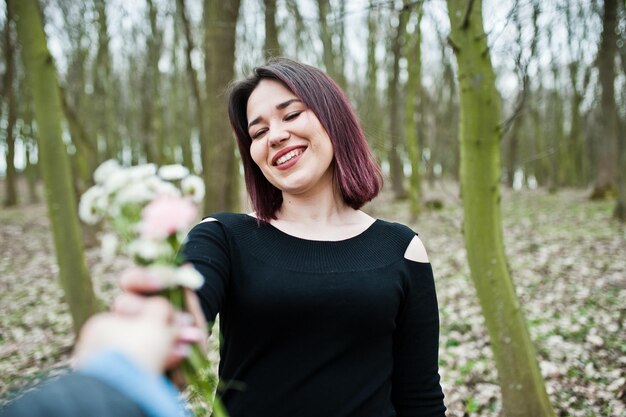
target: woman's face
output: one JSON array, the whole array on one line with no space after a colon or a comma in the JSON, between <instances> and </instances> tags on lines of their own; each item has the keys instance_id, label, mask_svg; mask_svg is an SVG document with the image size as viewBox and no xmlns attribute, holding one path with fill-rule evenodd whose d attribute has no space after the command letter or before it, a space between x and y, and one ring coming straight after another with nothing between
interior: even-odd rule
<instances>
[{"instance_id":1,"label":"woman's face","mask_svg":"<svg viewBox=\"0 0 626 417\"><path fill-rule=\"evenodd\" d=\"M248 133L252 139L250 150L252 158L269 182L285 193L297 195L314 191L324 187L332 187L332 175L333 147L330 139L316 115L288 89L281 83L273 80L263 79L250 95L247 104Z\"/></svg>"}]
</instances>

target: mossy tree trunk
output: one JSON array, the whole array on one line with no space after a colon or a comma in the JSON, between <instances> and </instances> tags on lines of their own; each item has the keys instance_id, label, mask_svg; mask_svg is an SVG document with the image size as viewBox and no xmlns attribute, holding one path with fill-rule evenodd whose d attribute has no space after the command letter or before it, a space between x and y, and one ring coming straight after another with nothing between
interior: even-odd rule
<instances>
[{"instance_id":1,"label":"mossy tree trunk","mask_svg":"<svg viewBox=\"0 0 626 417\"><path fill-rule=\"evenodd\" d=\"M201 91L197 73L193 66L192 55L194 48L194 44L191 30L191 26L187 15L186 4L185 0L177 0L177 12L181 22L186 44L185 53L185 59L187 72L193 100L195 105L195 114L198 131L199 140L204 156L205 148L209 145L206 127L204 105L204 100ZM204 179L208 188L207 178L205 175Z\"/></svg>"},{"instance_id":2,"label":"mossy tree trunk","mask_svg":"<svg viewBox=\"0 0 626 417\"><path fill-rule=\"evenodd\" d=\"M622 134L619 138L618 149L619 154L618 159L617 189L617 199L613 215L615 218L623 223L626 222L626 135ZM626 127L626 123L622 123L622 133Z\"/></svg>"},{"instance_id":3,"label":"mossy tree trunk","mask_svg":"<svg viewBox=\"0 0 626 417\"><path fill-rule=\"evenodd\" d=\"M344 71L342 51L341 51L343 40L343 26L344 18L334 19L332 23L328 19L332 6L329 0L317 0L320 35L323 48L323 61L326 72L345 90L347 86ZM345 2L341 0L339 5L345 9ZM335 46L334 39L339 39L339 45Z\"/></svg>"},{"instance_id":4,"label":"mossy tree trunk","mask_svg":"<svg viewBox=\"0 0 626 417\"><path fill-rule=\"evenodd\" d=\"M279 56L282 54L278 38L278 31L276 21L276 0L264 0L265 31L264 51L266 59L275 56Z\"/></svg>"},{"instance_id":5,"label":"mossy tree trunk","mask_svg":"<svg viewBox=\"0 0 626 417\"><path fill-rule=\"evenodd\" d=\"M364 114L362 117L368 142L373 149L377 158L381 160L385 159L385 149L384 136L380 134L381 129L378 75L379 66L376 57L376 49L378 44L379 32L378 20L380 15L376 7L375 0L370 0L367 21L367 28L368 32L367 41L367 60L365 94L366 104Z\"/></svg>"},{"instance_id":6,"label":"mossy tree trunk","mask_svg":"<svg viewBox=\"0 0 626 417\"><path fill-rule=\"evenodd\" d=\"M147 0L149 22L151 35L147 39L147 53L148 55L146 71L148 75L150 86L150 92L152 110L150 119L146 122L150 124L149 130L154 142L154 161L159 165L164 165L172 162L168 154L164 125L164 118L163 85L161 72L159 68L159 64L164 48L164 36L163 29L159 26L163 25L158 20L158 10L153 0Z\"/></svg>"},{"instance_id":7,"label":"mossy tree trunk","mask_svg":"<svg viewBox=\"0 0 626 417\"><path fill-rule=\"evenodd\" d=\"M401 139L402 131L402 125L400 91L400 61L402 53L402 47L405 40L406 24L409 14L409 10L408 6L404 6L398 14L397 25L395 32L391 40L391 44L392 66L388 81L388 102L390 111L389 116L390 122L389 127L390 143L389 155L390 177L393 194L396 199L403 199L407 197L407 192L404 182L403 157L402 159L403 143Z\"/></svg>"},{"instance_id":8,"label":"mossy tree trunk","mask_svg":"<svg viewBox=\"0 0 626 417\"><path fill-rule=\"evenodd\" d=\"M93 184L93 180L92 175L98 164L98 157L97 150L93 143L89 138L85 129L74 109L70 105L67 99L65 90L61 87L59 91L60 94L63 111L72 140L76 148L76 153L74 157L76 162L76 169L77 177L73 180L81 182L77 185L76 189L84 191Z\"/></svg>"},{"instance_id":9,"label":"mossy tree trunk","mask_svg":"<svg viewBox=\"0 0 626 417\"><path fill-rule=\"evenodd\" d=\"M17 205L18 201L16 182L17 182L17 174L15 164L15 130L17 118L17 106L15 94L15 71L16 67L15 62L15 48L13 23L14 19L13 10L10 3L7 3L6 18L4 34L5 72L3 76L3 88L2 95L6 101L6 105L8 110L6 127L5 132L7 150L5 163L6 165L6 175L5 180L6 192L3 204L8 207ZM0 106L4 105L0 100Z\"/></svg>"},{"instance_id":10,"label":"mossy tree trunk","mask_svg":"<svg viewBox=\"0 0 626 417\"><path fill-rule=\"evenodd\" d=\"M539 369L525 319L517 298L507 266L503 243L499 194L500 165L499 148L501 136L501 117L500 100L495 84L495 78L482 21L482 1L447 0L451 29L450 42L457 58L461 109L460 137L461 147L461 182L464 210L464 236L472 279L475 285L489 334L494 355L502 394L502 415L509 417L533 417L554 416Z\"/></svg>"},{"instance_id":11,"label":"mossy tree trunk","mask_svg":"<svg viewBox=\"0 0 626 417\"><path fill-rule=\"evenodd\" d=\"M208 126L206 141L201 144L203 175L207 187L204 203L206 213L237 210L239 205L239 168L235 153L235 143L227 115L227 100L225 91L234 77L235 46L236 32L240 1L204 0L205 56L207 115Z\"/></svg>"},{"instance_id":12,"label":"mossy tree trunk","mask_svg":"<svg viewBox=\"0 0 626 417\"><path fill-rule=\"evenodd\" d=\"M176 13L173 20L173 45L176 45L172 50L170 63L173 72L170 78L169 94L170 98L169 102L174 104L174 109L170 116L168 136L177 138L176 142L180 147L182 160L182 164L193 171L192 135L194 126L194 115L191 106L192 102L191 93L189 89L188 75L186 70L179 65L181 55L185 59L181 62L186 62L186 51L181 44L181 35L185 37L183 24L181 16L180 6L179 2L176 2Z\"/></svg>"},{"instance_id":13,"label":"mossy tree trunk","mask_svg":"<svg viewBox=\"0 0 626 417\"><path fill-rule=\"evenodd\" d=\"M422 119L423 115L422 98L423 93L422 88L421 31L421 23L423 11L423 2L419 2L415 5L416 11L416 24L412 36L407 36L407 41L405 45L408 68L408 77L406 91L405 133L407 150L411 165L411 173L409 191L411 216L415 219L421 210L421 150L419 143L423 133L423 124ZM408 0L404 0L405 7L409 7Z\"/></svg>"},{"instance_id":14,"label":"mossy tree trunk","mask_svg":"<svg viewBox=\"0 0 626 417\"><path fill-rule=\"evenodd\" d=\"M24 141L25 151L25 161L24 174L26 178L26 182L28 191L28 201L31 203L39 203L39 196L37 192L37 185L40 179L39 172L39 164L35 162L36 147L37 148L33 126L33 112L32 107L28 103L32 102L30 92L26 87L26 81L23 76L20 81L19 91L23 91L21 107L19 112L22 117L22 123L20 127L20 135Z\"/></svg>"},{"instance_id":15,"label":"mossy tree trunk","mask_svg":"<svg viewBox=\"0 0 626 417\"><path fill-rule=\"evenodd\" d=\"M108 31L107 0L96 0L94 4L97 15L97 24L98 28L97 41L98 45L93 70L93 80L95 101L93 102L94 110L94 119L96 119L96 139L100 139L104 145L102 154L99 160L104 160L116 157L121 147L117 135L116 122L114 112L115 91L113 84L112 64L109 45L110 39ZM95 170L96 166L89 166L91 173Z\"/></svg>"},{"instance_id":16,"label":"mossy tree trunk","mask_svg":"<svg viewBox=\"0 0 626 417\"><path fill-rule=\"evenodd\" d=\"M93 314L97 311L97 305L84 256L76 207L76 199L72 185L68 154L62 139L61 121L62 117L61 100L59 92L57 75L53 60L48 50L38 0L9 0L15 11L17 25L18 39L21 45L22 57L28 84L32 90L35 119L37 123L38 153L44 181L46 198L59 268L60 281L70 308L75 332Z\"/></svg>"},{"instance_id":17,"label":"mossy tree trunk","mask_svg":"<svg viewBox=\"0 0 626 417\"><path fill-rule=\"evenodd\" d=\"M599 137L600 142L596 148L596 172L593 190L591 195L591 199L603 199L615 195L616 175L618 123L618 114L616 109L614 85L615 79L616 32L617 26L617 0L604 0L603 26L597 61L599 81L602 89L600 105L601 109L599 116L601 133Z\"/></svg>"},{"instance_id":18,"label":"mossy tree trunk","mask_svg":"<svg viewBox=\"0 0 626 417\"><path fill-rule=\"evenodd\" d=\"M618 151L619 155L618 159L617 188L617 199L614 211L614 217L622 222L626 222L626 132L626 118L621 123L622 127L618 136ZM626 75L626 33L622 32L622 36L619 50L622 70L624 75ZM626 19L626 0L621 5L621 14L622 24Z\"/></svg>"},{"instance_id":19,"label":"mossy tree trunk","mask_svg":"<svg viewBox=\"0 0 626 417\"><path fill-rule=\"evenodd\" d=\"M550 151L549 156L549 181L548 188L549 192L553 193L557 192L561 184L562 179L560 174L562 162L567 156L569 150L562 146L564 137L563 126L563 101L560 94L558 84L559 78L558 67L553 66L552 71L554 87L550 92L548 113L550 120L550 127L548 138Z\"/></svg>"}]
</instances>

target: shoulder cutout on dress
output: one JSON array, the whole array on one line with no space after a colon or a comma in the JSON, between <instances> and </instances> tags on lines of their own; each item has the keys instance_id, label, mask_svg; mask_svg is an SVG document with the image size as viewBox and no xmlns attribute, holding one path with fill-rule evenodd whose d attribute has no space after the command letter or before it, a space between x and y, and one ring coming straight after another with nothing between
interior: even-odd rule
<instances>
[{"instance_id":1,"label":"shoulder cutout on dress","mask_svg":"<svg viewBox=\"0 0 626 417\"><path fill-rule=\"evenodd\" d=\"M212 217L208 217L204 219L199 223L211 222L218 221L218 220Z\"/></svg>"},{"instance_id":2,"label":"shoulder cutout on dress","mask_svg":"<svg viewBox=\"0 0 626 417\"><path fill-rule=\"evenodd\" d=\"M415 236L410 243L405 252L404 257L409 260L424 263L428 263L429 261L425 248L421 240L418 236Z\"/></svg>"}]
</instances>

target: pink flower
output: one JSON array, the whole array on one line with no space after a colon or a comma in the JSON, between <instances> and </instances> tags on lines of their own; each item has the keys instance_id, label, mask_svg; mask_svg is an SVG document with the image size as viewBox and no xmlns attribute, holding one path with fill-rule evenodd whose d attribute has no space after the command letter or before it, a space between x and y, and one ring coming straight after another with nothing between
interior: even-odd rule
<instances>
[{"instance_id":1,"label":"pink flower","mask_svg":"<svg viewBox=\"0 0 626 417\"><path fill-rule=\"evenodd\" d=\"M142 220L140 226L140 233L142 238L149 239L164 239L174 233L188 229L195 220L197 210L194 204L188 199L176 196L167 195L159 195L142 210Z\"/></svg>"}]
</instances>

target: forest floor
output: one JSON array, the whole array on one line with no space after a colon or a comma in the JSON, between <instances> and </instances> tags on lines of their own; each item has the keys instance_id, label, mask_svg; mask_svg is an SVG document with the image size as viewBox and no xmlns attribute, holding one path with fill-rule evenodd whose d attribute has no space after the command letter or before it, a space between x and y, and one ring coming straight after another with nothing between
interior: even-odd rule
<instances>
[{"instance_id":1,"label":"forest floor","mask_svg":"<svg viewBox=\"0 0 626 417\"><path fill-rule=\"evenodd\" d=\"M515 192L504 190L502 200L505 244L510 268L520 302L526 316L550 397L559 416L626 416L626 228L611 220L613 202L590 202L583 191L564 190L554 195L541 190ZM57 270L46 210L44 204L30 204L0 211L0 404L16 396L19 391L44 377L67 370L73 342L70 317L56 278ZM425 243L435 272L441 319L440 368L449 416L497 416L500 406L500 394L486 330L467 265L462 234L462 209L456 188L449 184L426 188L426 197L444 201L443 209L424 211L416 222L410 220L407 202L393 203L384 196L365 210L381 218L411 224ZM116 277L129 262L121 260L106 264L101 261L97 246L87 249L87 257L97 295L105 301L110 301L118 291Z\"/></svg>"}]
</instances>

